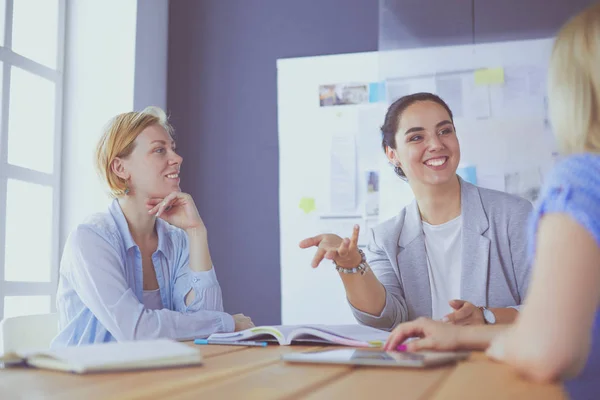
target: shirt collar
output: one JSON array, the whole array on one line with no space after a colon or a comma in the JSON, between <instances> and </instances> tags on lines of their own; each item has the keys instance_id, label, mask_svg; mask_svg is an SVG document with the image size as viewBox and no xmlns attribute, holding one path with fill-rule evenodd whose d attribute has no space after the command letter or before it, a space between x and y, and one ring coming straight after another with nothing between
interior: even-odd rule
<instances>
[{"instance_id":1,"label":"shirt collar","mask_svg":"<svg viewBox=\"0 0 600 400\"><path fill-rule=\"evenodd\" d=\"M117 199L114 199L109 207L109 211L117 226L119 232L124 242L127 251L128 250L133 247L137 247L137 245L133 239L126 219ZM165 255L167 244L167 223L157 217L156 224L156 229L158 237L158 244L157 251L161 251Z\"/></svg>"},{"instance_id":2,"label":"shirt collar","mask_svg":"<svg viewBox=\"0 0 600 400\"><path fill-rule=\"evenodd\" d=\"M158 237L158 242L157 251L163 252L161 253L166 256L166 252L168 240L167 241L168 227L168 223L157 217L156 222L156 229Z\"/></svg>"}]
</instances>

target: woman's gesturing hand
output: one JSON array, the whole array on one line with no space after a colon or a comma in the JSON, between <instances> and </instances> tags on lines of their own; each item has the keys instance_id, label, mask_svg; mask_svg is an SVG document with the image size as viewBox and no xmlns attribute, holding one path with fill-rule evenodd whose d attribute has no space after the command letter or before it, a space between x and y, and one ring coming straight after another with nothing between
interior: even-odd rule
<instances>
[{"instance_id":1,"label":"woman's gesturing hand","mask_svg":"<svg viewBox=\"0 0 600 400\"><path fill-rule=\"evenodd\" d=\"M311 264L312 268L316 268L324 258L334 261L339 266L343 268L352 268L357 267L360 263L362 258L358 250L358 244L359 226L355 225L353 230L352 237L343 239L339 236L334 234L323 234L302 240L299 245L303 249L315 246L317 250Z\"/></svg>"}]
</instances>

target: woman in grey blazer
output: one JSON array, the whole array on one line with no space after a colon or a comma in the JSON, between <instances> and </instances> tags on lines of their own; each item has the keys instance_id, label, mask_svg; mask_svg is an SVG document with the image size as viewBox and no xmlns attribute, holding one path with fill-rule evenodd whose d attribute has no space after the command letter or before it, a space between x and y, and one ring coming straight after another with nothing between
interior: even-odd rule
<instances>
[{"instance_id":1,"label":"woman in grey blazer","mask_svg":"<svg viewBox=\"0 0 600 400\"><path fill-rule=\"evenodd\" d=\"M399 99L388 108L383 128L383 147L397 174L408 182L415 195L415 200L395 217L374 228L370 233L369 245L364 253L357 248L358 226L354 228L352 237L343 239L334 234L323 234L301 241L300 248L318 247L311 266L316 267L325 258L333 261L342 279L353 314L360 323L389 331L400 323L423 316L462 325L508 323L514 320L527 290L530 272L526 257L526 223L533 206L526 200L503 192L480 188L462 180L456 173L460 158L460 149L453 122L452 112L442 99L430 93L417 93Z\"/></svg>"}]
</instances>

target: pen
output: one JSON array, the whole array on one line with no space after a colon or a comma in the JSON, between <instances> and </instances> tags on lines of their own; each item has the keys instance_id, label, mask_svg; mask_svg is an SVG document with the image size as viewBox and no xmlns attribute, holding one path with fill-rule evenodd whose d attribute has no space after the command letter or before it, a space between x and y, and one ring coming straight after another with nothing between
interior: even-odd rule
<instances>
[{"instance_id":1,"label":"pen","mask_svg":"<svg viewBox=\"0 0 600 400\"><path fill-rule=\"evenodd\" d=\"M396 351L403 352L407 350L407 346L405 344L401 344L396 347Z\"/></svg>"},{"instance_id":2,"label":"pen","mask_svg":"<svg viewBox=\"0 0 600 400\"><path fill-rule=\"evenodd\" d=\"M222 345L243 346L266 347L268 342L248 341L221 341L217 340L199 339L195 339L193 344L202 345Z\"/></svg>"}]
</instances>

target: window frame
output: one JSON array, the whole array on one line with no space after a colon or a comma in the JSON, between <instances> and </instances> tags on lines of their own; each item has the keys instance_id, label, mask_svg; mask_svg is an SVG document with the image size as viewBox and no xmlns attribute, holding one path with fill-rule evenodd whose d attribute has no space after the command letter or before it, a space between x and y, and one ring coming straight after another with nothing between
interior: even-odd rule
<instances>
[{"instance_id":1,"label":"window frame","mask_svg":"<svg viewBox=\"0 0 600 400\"><path fill-rule=\"evenodd\" d=\"M50 312L56 312L56 290L58 282L58 277L60 250L60 225L61 177L62 167L61 162L62 144L64 65L66 13L66 0L58 0L57 51L56 69L48 67L12 51L13 23L13 5L15 0L5 0L5 15L4 42L0 48L0 61L3 68L0 116L0 321L4 316L5 296L50 296ZM52 201L51 258L51 277L50 282L21 282L5 281L5 266L7 187L8 179L12 179L51 187L53 191ZM9 111L11 70L13 66L44 78L55 84L55 105L54 148L53 173L46 173L8 164L8 119Z\"/></svg>"}]
</instances>

